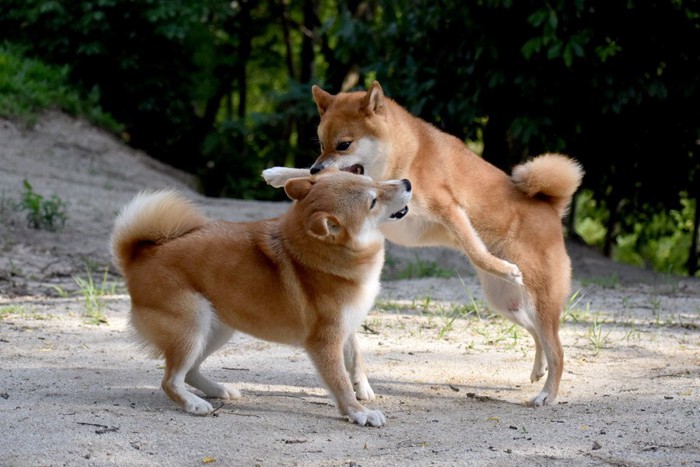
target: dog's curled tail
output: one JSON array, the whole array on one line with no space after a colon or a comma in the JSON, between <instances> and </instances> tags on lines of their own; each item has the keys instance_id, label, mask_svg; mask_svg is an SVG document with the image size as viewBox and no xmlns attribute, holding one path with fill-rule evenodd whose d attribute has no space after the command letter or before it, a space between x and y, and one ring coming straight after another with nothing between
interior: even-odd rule
<instances>
[{"instance_id":1,"label":"dog's curled tail","mask_svg":"<svg viewBox=\"0 0 700 467\"><path fill-rule=\"evenodd\" d=\"M514 168L512 174L512 179L516 186L527 195L531 197L541 197L548 200L562 218L566 213L574 193L581 183L584 172L580 164L571 158L558 154L548 153L536 157Z\"/></svg>"},{"instance_id":2,"label":"dog's curled tail","mask_svg":"<svg viewBox=\"0 0 700 467\"><path fill-rule=\"evenodd\" d=\"M161 244L178 237L207 223L208 219L196 209L194 205L172 189L148 192L141 192L122 208L116 219L112 235L110 239L110 248L113 260L116 266L123 272L138 252L141 246L148 244Z\"/></svg>"}]
</instances>

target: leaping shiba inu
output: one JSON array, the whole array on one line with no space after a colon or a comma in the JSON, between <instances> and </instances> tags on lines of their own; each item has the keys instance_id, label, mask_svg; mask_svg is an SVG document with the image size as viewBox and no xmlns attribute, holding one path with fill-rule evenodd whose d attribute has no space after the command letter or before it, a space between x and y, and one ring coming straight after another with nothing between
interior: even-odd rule
<instances>
[{"instance_id":1,"label":"leaping shiba inu","mask_svg":"<svg viewBox=\"0 0 700 467\"><path fill-rule=\"evenodd\" d=\"M560 154L544 154L514 168L510 176L470 151L463 142L411 114L384 94L376 80L368 90L333 95L314 85L312 91L320 116L318 132L322 152L310 169L311 174L333 167L369 176L376 180L410 178L415 186L409 213L401 226L386 224L381 230L390 241L407 246L435 246L448 247L464 252L475 267L490 306L529 331L536 344L535 359L530 378L533 383L549 372L543 388L530 402L534 407L553 403L557 395L563 370L563 351L559 336L560 316L570 291L571 263L564 244L561 220L583 176L583 170L576 161ZM288 178L310 173L308 169L275 167L264 171L263 176L272 186L281 186Z\"/></svg>"}]
</instances>

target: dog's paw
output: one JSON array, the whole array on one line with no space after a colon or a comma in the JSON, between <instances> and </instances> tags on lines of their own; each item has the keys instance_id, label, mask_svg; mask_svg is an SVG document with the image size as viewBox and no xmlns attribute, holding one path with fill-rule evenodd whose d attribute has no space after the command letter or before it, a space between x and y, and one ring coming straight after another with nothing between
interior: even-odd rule
<instances>
[{"instance_id":1,"label":"dog's paw","mask_svg":"<svg viewBox=\"0 0 700 467\"><path fill-rule=\"evenodd\" d=\"M547 368L546 360L543 358L538 361L536 360L534 364L533 363L533 368L530 377L532 383L533 383L541 379L545 375Z\"/></svg>"},{"instance_id":2,"label":"dog's paw","mask_svg":"<svg viewBox=\"0 0 700 467\"><path fill-rule=\"evenodd\" d=\"M275 188L283 187L288 180L292 178L311 175L309 169L299 169L284 167L273 167L263 170L262 175L267 184Z\"/></svg>"},{"instance_id":3,"label":"dog's paw","mask_svg":"<svg viewBox=\"0 0 700 467\"><path fill-rule=\"evenodd\" d=\"M375 395L369 383L365 380L366 381L359 382L354 384L354 387L357 400L361 400L370 401L375 399Z\"/></svg>"},{"instance_id":4,"label":"dog's paw","mask_svg":"<svg viewBox=\"0 0 700 467\"><path fill-rule=\"evenodd\" d=\"M196 396L192 395L192 397L188 397L184 404L184 410L188 413L201 416L210 414L213 410L213 406L208 402Z\"/></svg>"},{"instance_id":5,"label":"dog's paw","mask_svg":"<svg viewBox=\"0 0 700 467\"><path fill-rule=\"evenodd\" d=\"M519 269L517 265L511 263L507 263L509 268L508 277L511 281L518 285L522 286L524 285L522 273L520 269Z\"/></svg>"},{"instance_id":6,"label":"dog's paw","mask_svg":"<svg viewBox=\"0 0 700 467\"><path fill-rule=\"evenodd\" d=\"M360 426L367 426L378 427L382 426L386 423L386 419L382 412L378 410L371 410L363 407L361 411L352 412L348 415L352 421L356 424Z\"/></svg>"},{"instance_id":7,"label":"dog's paw","mask_svg":"<svg viewBox=\"0 0 700 467\"><path fill-rule=\"evenodd\" d=\"M533 398L528 405L531 407L538 407L547 405L551 405L554 401L554 398L550 397L550 393L543 391Z\"/></svg>"},{"instance_id":8,"label":"dog's paw","mask_svg":"<svg viewBox=\"0 0 700 467\"><path fill-rule=\"evenodd\" d=\"M227 400L241 399L241 393L235 388L231 387L227 385L217 384L214 390L207 394L207 396Z\"/></svg>"},{"instance_id":9,"label":"dog's paw","mask_svg":"<svg viewBox=\"0 0 700 467\"><path fill-rule=\"evenodd\" d=\"M538 381L544 376L546 369L547 368L541 367L538 368L534 366L530 376L531 383L534 383Z\"/></svg>"}]
</instances>

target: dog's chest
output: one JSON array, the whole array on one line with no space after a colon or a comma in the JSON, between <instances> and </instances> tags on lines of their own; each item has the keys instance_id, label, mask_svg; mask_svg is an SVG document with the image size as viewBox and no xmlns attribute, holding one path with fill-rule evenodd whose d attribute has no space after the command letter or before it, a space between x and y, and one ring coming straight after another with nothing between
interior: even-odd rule
<instances>
[{"instance_id":1,"label":"dog's chest","mask_svg":"<svg viewBox=\"0 0 700 467\"><path fill-rule=\"evenodd\" d=\"M452 247L454 243L454 239L446 229L438 222L433 221L428 213L420 207L409 203L409 213L401 222L385 224L381 226L381 231L390 242L409 247L432 246L445 246Z\"/></svg>"},{"instance_id":2,"label":"dog's chest","mask_svg":"<svg viewBox=\"0 0 700 467\"><path fill-rule=\"evenodd\" d=\"M380 288L380 283L379 279L381 271L381 263L361 284L351 300L345 303L342 308L343 326L347 332L353 332L362 322L373 305Z\"/></svg>"}]
</instances>

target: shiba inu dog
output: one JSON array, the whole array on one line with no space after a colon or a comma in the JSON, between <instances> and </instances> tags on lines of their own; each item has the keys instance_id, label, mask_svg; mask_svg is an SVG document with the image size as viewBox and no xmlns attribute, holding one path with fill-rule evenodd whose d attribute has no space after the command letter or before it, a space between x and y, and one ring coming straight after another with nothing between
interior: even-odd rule
<instances>
[{"instance_id":1,"label":"shiba inu dog","mask_svg":"<svg viewBox=\"0 0 700 467\"><path fill-rule=\"evenodd\" d=\"M304 347L341 412L359 425L382 426L386 419L380 411L367 409L356 400L371 400L375 396L367 380L354 331L368 313L380 288L379 280L384 258L384 238L378 227L404 218L412 192L409 180L381 181L337 171L288 180L284 190L295 203L279 218L255 222L236 223L210 220L174 190L141 193L122 209L115 222L110 244L114 261L124 276L132 301L131 324L143 341L166 360L162 387L166 394L187 412L194 414L211 414L213 405L187 390L185 382L212 398L233 399L240 397L238 390L212 381L200 372L201 363L238 331L266 340Z\"/></svg>"},{"instance_id":2,"label":"shiba inu dog","mask_svg":"<svg viewBox=\"0 0 700 467\"><path fill-rule=\"evenodd\" d=\"M388 224L381 230L390 241L407 246L434 246L449 247L464 252L475 267L489 305L529 331L536 344L535 360L530 377L533 383L548 373L543 390L529 402L533 407L553 403L557 395L563 370L563 351L559 337L560 315L570 292L571 264L564 244L561 220L583 176L583 170L576 161L560 154L544 154L514 168L510 176L470 151L463 142L411 114L384 94L379 82L374 82L368 90L333 95L314 85L312 91L320 116L318 132L322 152L310 169L313 174L334 167L346 171L368 175L376 180L410 178L415 186L408 216L400 227ZM309 169L275 167L264 171L263 176L270 185L281 186L288 178L307 173Z\"/></svg>"}]
</instances>

